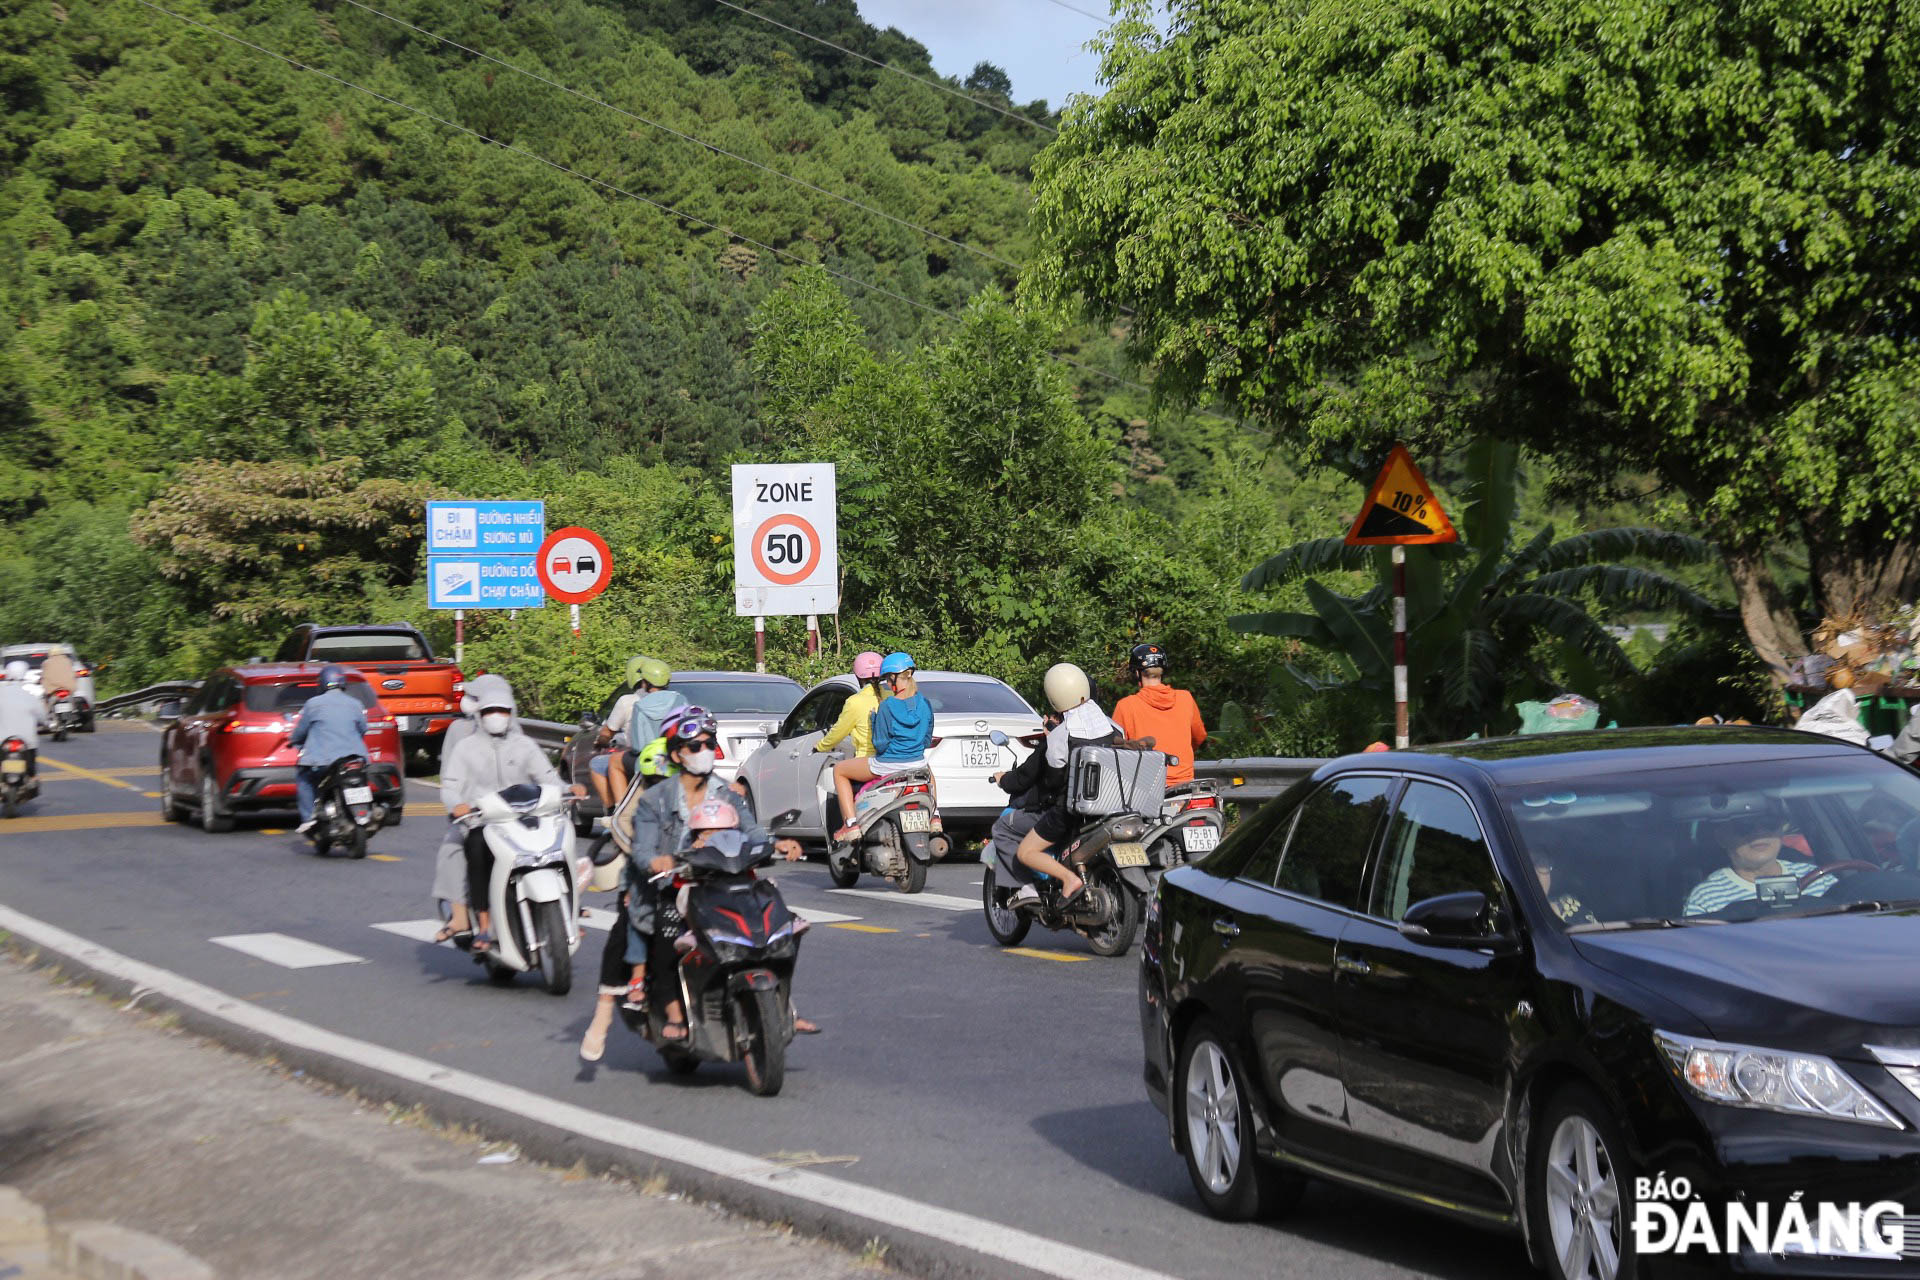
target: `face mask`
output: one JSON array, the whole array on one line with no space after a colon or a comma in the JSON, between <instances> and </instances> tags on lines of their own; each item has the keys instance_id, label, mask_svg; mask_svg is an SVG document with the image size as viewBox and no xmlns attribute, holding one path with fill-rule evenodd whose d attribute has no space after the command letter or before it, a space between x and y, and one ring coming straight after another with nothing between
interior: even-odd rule
<instances>
[{"instance_id":1,"label":"face mask","mask_svg":"<svg viewBox=\"0 0 1920 1280\"><path fill-rule=\"evenodd\" d=\"M484 728L489 734L502 735L507 732L511 724L511 714L507 712L489 712L481 715L481 721Z\"/></svg>"},{"instance_id":2,"label":"face mask","mask_svg":"<svg viewBox=\"0 0 1920 1280\"><path fill-rule=\"evenodd\" d=\"M716 752L710 749L686 753L682 760L682 766L685 771L696 776L704 776L712 773L716 760Z\"/></svg>"}]
</instances>

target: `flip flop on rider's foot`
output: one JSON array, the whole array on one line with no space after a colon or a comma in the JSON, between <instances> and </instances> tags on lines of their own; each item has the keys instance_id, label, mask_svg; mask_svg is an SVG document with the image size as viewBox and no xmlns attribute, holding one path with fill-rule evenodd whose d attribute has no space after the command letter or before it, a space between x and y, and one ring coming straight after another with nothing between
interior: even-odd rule
<instances>
[{"instance_id":1,"label":"flip flop on rider's foot","mask_svg":"<svg viewBox=\"0 0 1920 1280\"><path fill-rule=\"evenodd\" d=\"M843 826L834 832L832 839L837 843L848 841L859 835L861 831L859 824L851 823Z\"/></svg>"}]
</instances>

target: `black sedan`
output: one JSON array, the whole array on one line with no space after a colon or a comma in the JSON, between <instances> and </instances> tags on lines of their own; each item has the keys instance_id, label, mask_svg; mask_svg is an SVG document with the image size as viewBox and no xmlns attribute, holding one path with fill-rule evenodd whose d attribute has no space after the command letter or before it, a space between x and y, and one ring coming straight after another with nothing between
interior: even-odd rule
<instances>
[{"instance_id":1,"label":"black sedan","mask_svg":"<svg viewBox=\"0 0 1920 1280\"><path fill-rule=\"evenodd\" d=\"M1523 1234L1534 1260L1552 1276L1583 1280L1695 1270L1775 1275L1914 1276L1919 1253L1920 1151L1920 775L1858 747L1786 730L1692 728L1606 731L1487 741L1338 759L1249 819L1205 859L1166 875L1149 910L1140 980L1146 1082L1207 1210L1240 1219L1280 1210L1311 1175L1379 1192L1412 1205Z\"/></svg>"}]
</instances>

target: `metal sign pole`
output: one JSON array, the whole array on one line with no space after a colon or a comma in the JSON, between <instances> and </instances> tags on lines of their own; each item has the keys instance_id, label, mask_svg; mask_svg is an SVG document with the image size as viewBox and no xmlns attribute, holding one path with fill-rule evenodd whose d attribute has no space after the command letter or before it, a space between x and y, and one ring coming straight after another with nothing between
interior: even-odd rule
<instances>
[{"instance_id":1,"label":"metal sign pole","mask_svg":"<svg viewBox=\"0 0 1920 1280\"><path fill-rule=\"evenodd\" d=\"M756 672L764 674L766 670L765 655L766 642L765 631L765 616L756 614L754 618Z\"/></svg>"},{"instance_id":2,"label":"metal sign pole","mask_svg":"<svg viewBox=\"0 0 1920 1280\"><path fill-rule=\"evenodd\" d=\"M570 620L572 633L575 638L580 637L581 627L580 605L576 603L570 606Z\"/></svg>"},{"instance_id":3,"label":"metal sign pole","mask_svg":"<svg viewBox=\"0 0 1920 1280\"><path fill-rule=\"evenodd\" d=\"M1395 544L1391 552L1393 571L1394 674L1395 718L1395 748L1404 750L1410 748L1408 693L1406 585L1406 548Z\"/></svg>"},{"instance_id":4,"label":"metal sign pole","mask_svg":"<svg viewBox=\"0 0 1920 1280\"><path fill-rule=\"evenodd\" d=\"M807 627L807 653L810 657L819 655L820 650L820 638L818 616L814 614L808 614L806 619Z\"/></svg>"},{"instance_id":5,"label":"metal sign pole","mask_svg":"<svg viewBox=\"0 0 1920 1280\"><path fill-rule=\"evenodd\" d=\"M464 669L464 610L456 609L454 613L455 627L455 666Z\"/></svg>"}]
</instances>

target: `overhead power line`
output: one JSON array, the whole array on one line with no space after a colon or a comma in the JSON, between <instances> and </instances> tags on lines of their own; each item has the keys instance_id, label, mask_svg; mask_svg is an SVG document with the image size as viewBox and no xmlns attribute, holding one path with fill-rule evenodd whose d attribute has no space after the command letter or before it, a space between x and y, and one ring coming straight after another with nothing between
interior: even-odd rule
<instances>
[{"instance_id":1,"label":"overhead power line","mask_svg":"<svg viewBox=\"0 0 1920 1280\"><path fill-rule=\"evenodd\" d=\"M1050 0L1050 2L1062 8L1087 17L1104 24L1109 21L1110 17L1097 14L1069 3L1065 0Z\"/></svg>"},{"instance_id":2,"label":"overhead power line","mask_svg":"<svg viewBox=\"0 0 1920 1280\"><path fill-rule=\"evenodd\" d=\"M455 131L490 146L522 156L538 164L649 207L684 222L802 265L815 267L833 277L870 292L896 300L912 308L952 323L960 318L957 314L805 258L631 191L516 144L505 142L406 102L165 7L151 0L136 0L140 5L189 26ZM1149 386L1055 352L1048 353L1056 361L1125 387L1152 394ZM1197 409L1203 415L1238 424L1236 419L1209 409Z\"/></svg>"},{"instance_id":3,"label":"overhead power line","mask_svg":"<svg viewBox=\"0 0 1920 1280\"><path fill-rule=\"evenodd\" d=\"M728 0L713 0L717 4L893 73L913 80L959 99L990 110L1057 137L1057 130L1015 111L956 89L939 81L905 70L810 33Z\"/></svg>"},{"instance_id":4,"label":"overhead power line","mask_svg":"<svg viewBox=\"0 0 1920 1280\"><path fill-rule=\"evenodd\" d=\"M880 218L960 250L1019 271L1023 265L992 251L973 246L854 198L820 186L808 180L733 151L695 135L611 103L442 35L358 0L344 0L348 4L488 62L697 146Z\"/></svg>"}]
</instances>

